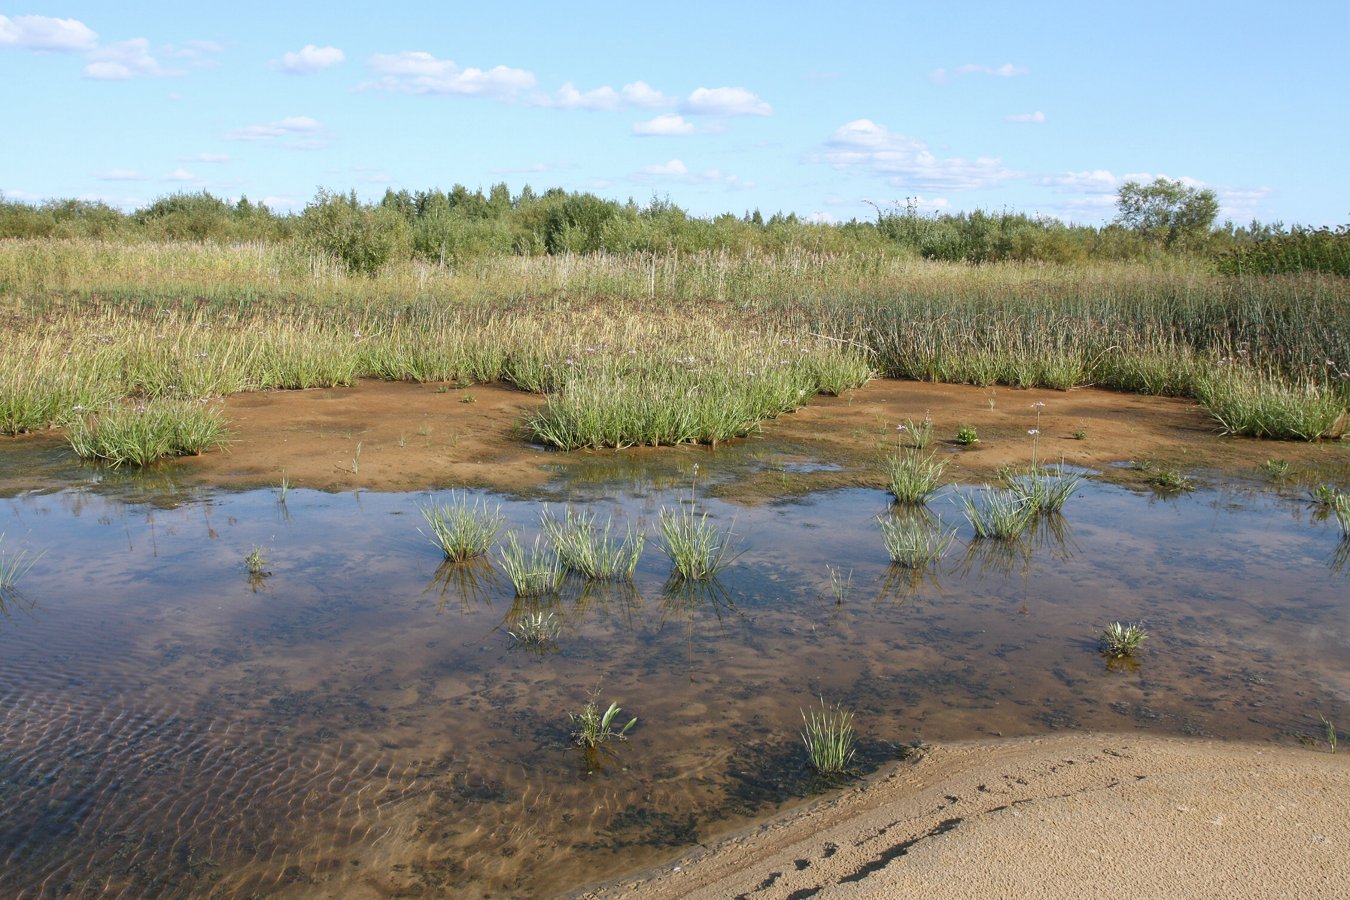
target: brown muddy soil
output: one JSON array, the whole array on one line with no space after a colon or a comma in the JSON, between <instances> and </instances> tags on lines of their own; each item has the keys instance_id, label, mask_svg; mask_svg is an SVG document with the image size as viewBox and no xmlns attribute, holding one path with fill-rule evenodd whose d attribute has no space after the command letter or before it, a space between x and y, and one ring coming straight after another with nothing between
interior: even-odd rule
<instances>
[{"instance_id":1,"label":"brown muddy soil","mask_svg":"<svg viewBox=\"0 0 1350 900\"><path fill-rule=\"evenodd\" d=\"M877 461L908 436L895 428L906 419L934 419L932 447L949 462L947 477L967 483L990 479L1003 466L1028 464L1034 451L1042 462L1084 466L1116 480L1144 482L1149 475L1129 463L1258 478L1256 467L1271 457L1289 460L1295 474L1311 480L1344 477L1350 466L1350 443L1302 444L1220 436L1205 411L1191 401L1084 389L1063 392L878 380L840 397L819 397L802 410L764 423L763 434L733 443L772 445L767 465L730 491L745 500L821 488L882 484ZM526 414L543 406L543 397L496 385L446 389L436 385L366 381L349 388L245 394L228 398L224 407L235 437L228 451L179 462L191 479L222 486L252 487L278 484L283 475L291 485L322 489L420 490L464 485L516 490L542 484L559 467L621 454L634 456L663 451L641 448L561 453L530 444L519 427ZM953 438L961 425L974 426L980 440L963 448ZM700 447L694 454L720 452Z\"/></svg>"}]
</instances>

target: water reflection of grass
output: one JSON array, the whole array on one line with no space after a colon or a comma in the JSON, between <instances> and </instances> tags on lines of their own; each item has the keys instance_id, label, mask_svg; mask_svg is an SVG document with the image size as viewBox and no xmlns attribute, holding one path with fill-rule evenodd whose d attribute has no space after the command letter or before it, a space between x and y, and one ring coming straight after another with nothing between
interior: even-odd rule
<instances>
[{"instance_id":1,"label":"water reflection of grass","mask_svg":"<svg viewBox=\"0 0 1350 900\"><path fill-rule=\"evenodd\" d=\"M470 612L478 607L490 605L492 597L503 592L499 574L485 558L479 557L463 562L443 561L422 593L424 597L430 595L435 596L438 613L443 613L453 600L463 612Z\"/></svg>"}]
</instances>

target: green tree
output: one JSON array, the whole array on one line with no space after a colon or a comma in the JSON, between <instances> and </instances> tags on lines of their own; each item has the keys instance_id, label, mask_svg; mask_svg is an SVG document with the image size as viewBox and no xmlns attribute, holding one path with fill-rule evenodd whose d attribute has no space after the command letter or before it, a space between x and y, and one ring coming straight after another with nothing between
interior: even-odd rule
<instances>
[{"instance_id":1,"label":"green tree","mask_svg":"<svg viewBox=\"0 0 1350 900\"><path fill-rule=\"evenodd\" d=\"M1183 249L1203 242L1218 214L1218 200L1213 190L1190 187L1181 182L1160 177L1145 186L1136 181L1129 181L1120 188L1117 201L1118 213L1115 222L1168 249Z\"/></svg>"}]
</instances>

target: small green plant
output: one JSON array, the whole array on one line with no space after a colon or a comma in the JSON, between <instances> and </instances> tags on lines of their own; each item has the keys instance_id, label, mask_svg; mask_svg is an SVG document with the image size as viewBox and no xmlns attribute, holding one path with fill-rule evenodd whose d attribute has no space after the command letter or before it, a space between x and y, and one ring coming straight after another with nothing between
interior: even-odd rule
<instances>
[{"instance_id":1,"label":"small green plant","mask_svg":"<svg viewBox=\"0 0 1350 900\"><path fill-rule=\"evenodd\" d=\"M360 457L363 445L363 442L358 442L356 445L353 457L351 463L351 472L354 474L359 474L359 465Z\"/></svg>"},{"instance_id":2,"label":"small green plant","mask_svg":"<svg viewBox=\"0 0 1350 900\"><path fill-rule=\"evenodd\" d=\"M853 713L837 705L832 708L827 705L822 696L820 710L801 711L804 724L802 737L811 766L822 775L839 775L846 771L856 752L856 737L853 726Z\"/></svg>"},{"instance_id":3,"label":"small green plant","mask_svg":"<svg viewBox=\"0 0 1350 900\"><path fill-rule=\"evenodd\" d=\"M676 578L695 581L714 577L734 560L734 534L729 526L723 531L708 521L708 511L699 512L692 502L680 506L676 511L662 506L659 515L659 526L662 548L674 565Z\"/></svg>"},{"instance_id":4,"label":"small green plant","mask_svg":"<svg viewBox=\"0 0 1350 900\"><path fill-rule=\"evenodd\" d=\"M879 516L877 520L882 530L883 540L892 562L904 568L919 569L939 560L947 551L955 537L956 529L944 529L942 519L930 520L927 515L909 516Z\"/></svg>"},{"instance_id":5,"label":"small green plant","mask_svg":"<svg viewBox=\"0 0 1350 900\"><path fill-rule=\"evenodd\" d=\"M1120 622L1113 622L1105 628L1099 638L1103 652L1108 658L1118 659L1132 656L1134 652L1149 635L1139 624L1124 624Z\"/></svg>"},{"instance_id":6,"label":"small green plant","mask_svg":"<svg viewBox=\"0 0 1350 900\"><path fill-rule=\"evenodd\" d=\"M283 470L277 491L276 498L278 504L283 506L286 504L290 488L290 484Z\"/></svg>"},{"instance_id":7,"label":"small green plant","mask_svg":"<svg viewBox=\"0 0 1350 900\"><path fill-rule=\"evenodd\" d=\"M852 569L841 575L840 570L831 565L827 565L827 569L830 575L831 594L837 604L842 604L850 597L852 585Z\"/></svg>"},{"instance_id":8,"label":"small green plant","mask_svg":"<svg viewBox=\"0 0 1350 900\"><path fill-rule=\"evenodd\" d=\"M918 424L912 418L906 418L902 424L897 426L897 432L909 435L914 450L924 450L930 442L934 429L934 420L926 414Z\"/></svg>"},{"instance_id":9,"label":"small green plant","mask_svg":"<svg viewBox=\"0 0 1350 900\"><path fill-rule=\"evenodd\" d=\"M19 581L41 557L42 553L34 555L25 550L20 550L13 554L7 553L0 549L0 592L8 592L13 590ZM4 534L0 532L0 546L3 546Z\"/></svg>"},{"instance_id":10,"label":"small green plant","mask_svg":"<svg viewBox=\"0 0 1350 900\"><path fill-rule=\"evenodd\" d=\"M517 597L537 597L556 594L565 576L565 571L558 552L538 535L530 547L522 546L514 530L506 534L505 544L498 551L500 562L508 578L512 583Z\"/></svg>"},{"instance_id":11,"label":"small green plant","mask_svg":"<svg viewBox=\"0 0 1350 900\"><path fill-rule=\"evenodd\" d=\"M1158 490L1168 493L1175 493L1188 492L1194 490L1194 481L1175 468L1162 468L1153 473L1149 481Z\"/></svg>"},{"instance_id":12,"label":"small green plant","mask_svg":"<svg viewBox=\"0 0 1350 900\"><path fill-rule=\"evenodd\" d=\"M476 403L476 398L472 394L466 393L460 398L459 402L468 404L471 403Z\"/></svg>"},{"instance_id":13,"label":"small green plant","mask_svg":"<svg viewBox=\"0 0 1350 900\"><path fill-rule=\"evenodd\" d=\"M1326 484L1321 484L1310 492L1310 499L1316 505L1330 509L1334 509L1337 499L1342 496L1341 492L1333 486Z\"/></svg>"},{"instance_id":14,"label":"small green plant","mask_svg":"<svg viewBox=\"0 0 1350 900\"><path fill-rule=\"evenodd\" d=\"M640 532L627 531L622 539L612 535L612 519L607 519L602 530L596 527L594 513L576 512L568 505L561 519L554 517L546 506L541 514L541 526L556 550L565 568L586 578L600 580L618 578L631 579L645 545L645 536Z\"/></svg>"},{"instance_id":15,"label":"small green plant","mask_svg":"<svg viewBox=\"0 0 1350 900\"><path fill-rule=\"evenodd\" d=\"M1341 530L1343 540L1350 541L1350 495L1339 494L1331 505Z\"/></svg>"},{"instance_id":16,"label":"small green plant","mask_svg":"<svg viewBox=\"0 0 1350 900\"><path fill-rule=\"evenodd\" d=\"M1088 432L1086 428L1080 426L1073 431L1072 434L1073 439L1081 441L1086 440L1088 436Z\"/></svg>"},{"instance_id":17,"label":"small green plant","mask_svg":"<svg viewBox=\"0 0 1350 900\"><path fill-rule=\"evenodd\" d=\"M587 702L579 713L568 713L574 727L572 737L576 745L591 750L595 749L611 740L626 741L626 736L637 721L636 716L621 728L615 731L614 724L621 709L616 702L611 702L604 712L600 711L599 690L591 694Z\"/></svg>"},{"instance_id":18,"label":"small green plant","mask_svg":"<svg viewBox=\"0 0 1350 900\"><path fill-rule=\"evenodd\" d=\"M1336 753L1338 749L1338 744L1337 733L1334 724L1324 716L1319 713L1319 717L1324 727L1326 735L1326 739L1331 753Z\"/></svg>"},{"instance_id":19,"label":"small green plant","mask_svg":"<svg viewBox=\"0 0 1350 900\"><path fill-rule=\"evenodd\" d=\"M962 492L957 495L963 513L974 530L976 537L1003 540L1013 540L1020 537L1037 516L1037 508L1017 492L987 488L977 494L973 492Z\"/></svg>"},{"instance_id":20,"label":"small green plant","mask_svg":"<svg viewBox=\"0 0 1350 900\"><path fill-rule=\"evenodd\" d=\"M561 627L554 613L550 612L537 611L523 615L507 633L516 645L527 647L536 650L543 650L549 647L558 637Z\"/></svg>"},{"instance_id":21,"label":"small green plant","mask_svg":"<svg viewBox=\"0 0 1350 900\"><path fill-rule=\"evenodd\" d=\"M1287 460L1279 459L1268 459L1259 467L1261 472L1274 481L1282 481L1289 476L1291 469L1291 465Z\"/></svg>"},{"instance_id":22,"label":"small green plant","mask_svg":"<svg viewBox=\"0 0 1350 900\"><path fill-rule=\"evenodd\" d=\"M890 490L899 503L921 504L937 489L946 466L946 460L939 460L932 454L923 454L917 449L905 449L898 452L887 460L887 472Z\"/></svg>"},{"instance_id":23,"label":"small green plant","mask_svg":"<svg viewBox=\"0 0 1350 900\"><path fill-rule=\"evenodd\" d=\"M244 560L247 571L251 576L260 577L264 577L271 574L266 569L267 561L260 547L254 547L252 551L246 555Z\"/></svg>"},{"instance_id":24,"label":"small green plant","mask_svg":"<svg viewBox=\"0 0 1350 900\"><path fill-rule=\"evenodd\" d=\"M968 446L977 443L979 439L977 431L975 427L970 425L962 425L956 433L955 438L956 443L964 446Z\"/></svg>"},{"instance_id":25,"label":"small green plant","mask_svg":"<svg viewBox=\"0 0 1350 900\"><path fill-rule=\"evenodd\" d=\"M447 559L458 563L487 553L505 520L498 506L490 509L480 497L471 505L463 498L452 492L449 502L445 504L436 503L420 511L431 530L430 541L441 550Z\"/></svg>"}]
</instances>

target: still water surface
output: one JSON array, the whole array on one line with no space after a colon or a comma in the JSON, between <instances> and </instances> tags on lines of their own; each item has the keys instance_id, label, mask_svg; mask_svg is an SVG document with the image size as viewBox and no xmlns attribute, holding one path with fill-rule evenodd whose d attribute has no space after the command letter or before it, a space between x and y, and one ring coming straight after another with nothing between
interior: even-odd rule
<instances>
[{"instance_id":1,"label":"still water surface","mask_svg":"<svg viewBox=\"0 0 1350 900\"><path fill-rule=\"evenodd\" d=\"M881 764L907 744L1090 729L1289 742L1314 732L1320 713L1350 715L1350 577L1337 531L1298 498L1216 489L1168 500L1090 482L1067 503L1065 515L1016 548L974 541L947 494L929 506L962 530L944 562L921 576L890 568L874 518L889 506L881 490L839 490L750 506L714 500L718 457L706 457L696 490L718 524L733 526L745 550L714 586L687 590L668 582L670 564L651 540L632 586L568 586L555 602L521 604L493 565L447 566L418 530L432 494L318 493L192 491L124 477L0 500L0 550L45 550L0 614L0 888L3 896L546 895L652 864L818 791L800 748L800 710L823 698L856 710L863 769ZM568 501L653 534L658 511L690 497L689 475L630 466L554 483L546 497L490 497L529 541L544 499ZM640 722L612 755L588 758L569 743L569 717L596 688ZM1153 634L1135 666L1108 667L1094 644L1102 625L1142 620ZM555 650L541 654L516 646L506 632L520 615L543 607L563 623ZM260 546L271 575L250 579L243 558ZM837 603L828 568L852 575L846 598Z\"/></svg>"}]
</instances>

